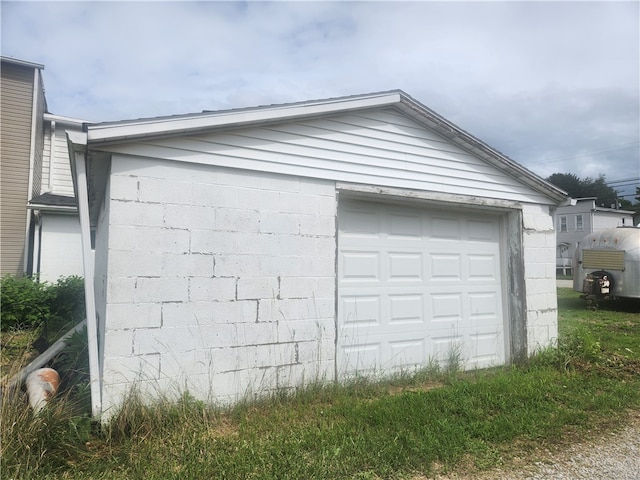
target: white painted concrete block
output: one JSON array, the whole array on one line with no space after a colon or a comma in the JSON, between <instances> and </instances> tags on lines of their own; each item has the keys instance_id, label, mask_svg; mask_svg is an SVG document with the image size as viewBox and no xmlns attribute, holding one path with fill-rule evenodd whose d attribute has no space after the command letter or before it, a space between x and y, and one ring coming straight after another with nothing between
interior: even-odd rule
<instances>
[{"instance_id":1,"label":"white painted concrete block","mask_svg":"<svg viewBox=\"0 0 640 480\"><path fill-rule=\"evenodd\" d=\"M237 208L241 209L265 212L278 212L280 192L279 191L245 188L239 188L237 194Z\"/></svg>"},{"instance_id":2,"label":"white painted concrete block","mask_svg":"<svg viewBox=\"0 0 640 480\"><path fill-rule=\"evenodd\" d=\"M118 277L160 277L163 272L163 254L159 253L131 251L109 250L109 274Z\"/></svg>"},{"instance_id":3,"label":"white painted concrete block","mask_svg":"<svg viewBox=\"0 0 640 480\"><path fill-rule=\"evenodd\" d=\"M166 327L153 329L149 328L136 330L134 340L134 353L137 354L159 353L163 356L170 355L181 357L184 352L189 352L194 350L198 347L202 348L204 346L199 344L200 337L199 335L201 328L195 325L188 325L190 326Z\"/></svg>"},{"instance_id":4,"label":"white painted concrete block","mask_svg":"<svg viewBox=\"0 0 640 480\"><path fill-rule=\"evenodd\" d=\"M125 329L154 328L162 326L162 306L158 303L121 303L117 304L111 303L106 306L107 317L109 320L108 329L118 330Z\"/></svg>"},{"instance_id":5,"label":"white painted concrete block","mask_svg":"<svg viewBox=\"0 0 640 480\"><path fill-rule=\"evenodd\" d=\"M278 342L296 342L319 341L327 336L331 335L332 339L336 335L327 331L327 323L326 319L312 319L308 320L298 320L294 322L277 322L277 338ZM333 327L333 319L331 319L332 323L331 327Z\"/></svg>"},{"instance_id":6,"label":"white painted concrete block","mask_svg":"<svg viewBox=\"0 0 640 480\"><path fill-rule=\"evenodd\" d=\"M105 332L104 350L107 356L127 356L133 354L133 344L134 330L116 330L110 329Z\"/></svg>"},{"instance_id":7,"label":"white painted concrete block","mask_svg":"<svg viewBox=\"0 0 640 480\"><path fill-rule=\"evenodd\" d=\"M106 301L108 304L115 303L132 303L135 301L136 283L136 279L131 277L110 277L106 279L107 284L106 287Z\"/></svg>"},{"instance_id":8,"label":"white painted concrete block","mask_svg":"<svg viewBox=\"0 0 640 480\"><path fill-rule=\"evenodd\" d=\"M240 187L260 189L260 175L259 173L246 170L227 168L220 168L218 171L217 183L220 185L227 185L236 188Z\"/></svg>"},{"instance_id":9,"label":"white painted concrete block","mask_svg":"<svg viewBox=\"0 0 640 480\"><path fill-rule=\"evenodd\" d=\"M236 278L215 278L193 277L189 279L189 299L192 301L224 301L235 300L236 296Z\"/></svg>"},{"instance_id":10,"label":"white painted concrete block","mask_svg":"<svg viewBox=\"0 0 640 480\"><path fill-rule=\"evenodd\" d=\"M278 192L300 192L300 177L268 173L260 173L259 178L259 188L265 190L272 190Z\"/></svg>"},{"instance_id":11,"label":"white painted concrete block","mask_svg":"<svg viewBox=\"0 0 640 480\"><path fill-rule=\"evenodd\" d=\"M275 323L269 322L258 322L254 323L242 323L236 325L237 337L238 345L255 345L275 343L277 335Z\"/></svg>"},{"instance_id":12,"label":"white painted concrete block","mask_svg":"<svg viewBox=\"0 0 640 480\"><path fill-rule=\"evenodd\" d=\"M216 374L238 370L238 358L239 356L234 349L228 348L219 348L212 347L208 348L194 350L195 363L201 366L200 368L204 368L207 373Z\"/></svg>"},{"instance_id":13,"label":"white painted concrete block","mask_svg":"<svg viewBox=\"0 0 640 480\"><path fill-rule=\"evenodd\" d=\"M335 234L336 226L336 216L318 215L299 215L299 230L301 235L333 236Z\"/></svg>"},{"instance_id":14,"label":"white painted concrete block","mask_svg":"<svg viewBox=\"0 0 640 480\"><path fill-rule=\"evenodd\" d=\"M216 185L207 185L195 183L192 188L192 195L193 205L229 208L239 208L238 203L238 188L234 186Z\"/></svg>"},{"instance_id":15,"label":"white painted concrete block","mask_svg":"<svg viewBox=\"0 0 640 480\"><path fill-rule=\"evenodd\" d=\"M164 223L165 227L181 229L200 229L205 230L209 229L214 230L216 223L216 208L208 206L192 205L173 205L165 204Z\"/></svg>"},{"instance_id":16,"label":"white painted concrete block","mask_svg":"<svg viewBox=\"0 0 640 480\"><path fill-rule=\"evenodd\" d=\"M110 250L128 250L132 251L136 249L136 241L135 232L138 227L136 226L112 225L109 228L109 239L108 244Z\"/></svg>"},{"instance_id":17,"label":"white painted concrete block","mask_svg":"<svg viewBox=\"0 0 640 480\"><path fill-rule=\"evenodd\" d=\"M254 276L258 272L266 276L277 276L279 273L263 269L263 259L260 255L224 254L222 255L215 255L215 275L223 277L226 276L236 276L241 278L244 276Z\"/></svg>"},{"instance_id":18,"label":"white painted concrete block","mask_svg":"<svg viewBox=\"0 0 640 480\"><path fill-rule=\"evenodd\" d=\"M260 232L260 212L253 210L245 210L222 208L218 208L216 214L216 221L215 228L219 231L244 232Z\"/></svg>"},{"instance_id":19,"label":"white painted concrete block","mask_svg":"<svg viewBox=\"0 0 640 480\"><path fill-rule=\"evenodd\" d=\"M326 180L306 178L300 178L300 182L299 189L300 193L311 195L326 196L330 197L335 199L336 194L335 187L335 182Z\"/></svg>"},{"instance_id":20,"label":"white painted concrete block","mask_svg":"<svg viewBox=\"0 0 640 480\"><path fill-rule=\"evenodd\" d=\"M286 234L298 234L300 230L300 220L298 215L273 212L260 211L260 232L263 233Z\"/></svg>"},{"instance_id":21,"label":"white painted concrete block","mask_svg":"<svg viewBox=\"0 0 640 480\"><path fill-rule=\"evenodd\" d=\"M171 177L165 178L155 178L139 177L139 182L138 186L139 192L139 198L141 202L150 203L175 204L188 205L192 204L192 182L188 181L180 181Z\"/></svg>"},{"instance_id":22,"label":"white painted concrete block","mask_svg":"<svg viewBox=\"0 0 640 480\"><path fill-rule=\"evenodd\" d=\"M243 300L245 301L223 302L215 302L210 304L210 309L215 323L219 324L222 323L230 324L243 323L255 323L257 320L257 315L258 301L252 300Z\"/></svg>"},{"instance_id":23,"label":"white painted concrete block","mask_svg":"<svg viewBox=\"0 0 640 480\"><path fill-rule=\"evenodd\" d=\"M189 231L184 229L147 227L139 227L136 231L136 249L140 251L178 254L189 253L191 240Z\"/></svg>"},{"instance_id":24,"label":"white painted concrete block","mask_svg":"<svg viewBox=\"0 0 640 480\"><path fill-rule=\"evenodd\" d=\"M278 210L283 213L291 213L298 214L317 215L318 213L318 198L323 198L315 195L308 195L284 192L280 192L280 202Z\"/></svg>"},{"instance_id":25,"label":"white painted concrete block","mask_svg":"<svg viewBox=\"0 0 640 480\"><path fill-rule=\"evenodd\" d=\"M139 178L135 176L115 175L110 178L110 185L109 192L111 199L129 201L140 201L139 196Z\"/></svg>"},{"instance_id":26,"label":"white painted concrete block","mask_svg":"<svg viewBox=\"0 0 640 480\"><path fill-rule=\"evenodd\" d=\"M154 353L155 354L126 356L105 356L105 365L103 375L105 379L109 379L110 384L117 383L128 383L130 388L134 384L147 380L158 380L160 371L160 354Z\"/></svg>"},{"instance_id":27,"label":"white painted concrete block","mask_svg":"<svg viewBox=\"0 0 640 480\"><path fill-rule=\"evenodd\" d=\"M214 259L213 255L203 254L180 254L164 253L162 256L162 275L169 277L173 276L188 277L214 277Z\"/></svg>"},{"instance_id":28,"label":"white painted concrete block","mask_svg":"<svg viewBox=\"0 0 640 480\"><path fill-rule=\"evenodd\" d=\"M279 294L279 281L277 277L243 277L238 278L237 285L237 299L239 300L254 299L277 298Z\"/></svg>"},{"instance_id":29,"label":"white painted concrete block","mask_svg":"<svg viewBox=\"0 0 640 480\"><path fill-rule=\"evenodd\" d=\"M334 295L336 288L334 277L297 277L282 277L280 281L280 297L284 299L289 298L322 298L331 297Z\"/></svg>"},{"instance_id":30,"label":"white painted concrete block","mask_svg":"<svg viewBox=\"0 0 640 480\"><path fill-rule=\"evenodd\" d=\"M129 202L114 200L110 202L110 228L112 225L135 226L162 227L164 222L164 207L160 204L150 204L135 202Z\"/></svg>"},{"instance_id":31,"label":"white painted concrete block","mask_svg":"<svg viewBox=\"0 0 640 480\"><path fill-rule=\"evenodd\" d=\"M137 278L136 287L134 296L136 303L159 303L173 301L187 301L189 294L189 281L185 278L175 277L177 278Z\"/></svg>"}]
</instances>

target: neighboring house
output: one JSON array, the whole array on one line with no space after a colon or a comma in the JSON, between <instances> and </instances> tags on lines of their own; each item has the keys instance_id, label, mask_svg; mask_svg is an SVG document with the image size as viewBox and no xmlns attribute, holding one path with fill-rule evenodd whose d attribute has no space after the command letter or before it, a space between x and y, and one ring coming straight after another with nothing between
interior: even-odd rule
<instances>
[{"instance_id":1,"label":"neighboring house","mask_svg":"<svg viewBox=\"0 0 640 480\"><path fill-rule=\"evenodd\" d=\"M8 274L21 275L31 272L28 238L31 227L31 220L26 208L29 199L40 194L42 157L44 139L42 117L46 109L46 104L42 74L43 65L2 57L1 62L0 158L1 182L0 205L1 239L1 249L0 270L2 275Z\"/></svg>"},{"instance_id":2,"label":"neighboring house","mask_svg":"<svg viewBox=\"0 0 640 480\"><path fill-rule=\"evenodd\" d=\"M455 357L467 368L501 365L524 357L557 338L557 306L555 286L555 238L551 210L566 199L564 193L400 91L283 105L88 125L84 133L69 134L85 249L90 247L91 230L95 231L95 282L87 282L93 413L108 418L133 387L148 395L190 393L199 399L223 403L315 381L333 381L361 375L376 376L408 371Z\"/></svg>"},{"instance_id":3,"label":"neighboring house","mask_svg":"<svg viewBox=\"0 0 640 480\"><path fill-rule=\"evenodd\" d=\"M2 57L2 133L1 165L2 171L2 274L26 275L38 275L41 280L55 282L60 276L83 275L80 228L67 148L65 130L81 131L83 121L47 113L42 74L43 66L10 58Z\"/></svg>"},{"instance_id":4,"label":"neighboring house","mask_svg":"<svg viewBox=\"0 0 640 480\"><path fill-rule=\"evenodd\" d=\"M557 233L556 240L556 267L558 272L564 275L572 273L572 261L577 245L585 236L598 230L621 226L633 226L633 211L602 207L596 205L596 197L571 199L570 205L559 206L555 213L555 224Z\"/></svg>"},{"instance_id":5,"label":"neighboring house","mask_svg":"<svg viewBox=\"0 0 640 480\"><path fill-rule=\"evenodd\" d=\"M83 275L82 251L79 219L71 172L65 131L82 131L82 120L44 113L44 152L42 166L42 183L40 188L41 194L30 199L27 207L31 212L32 229L33 233L30 239L31 244L33 272L38 273L41 280L55 282L60 276Z\"/></svg>"}]
</instances>

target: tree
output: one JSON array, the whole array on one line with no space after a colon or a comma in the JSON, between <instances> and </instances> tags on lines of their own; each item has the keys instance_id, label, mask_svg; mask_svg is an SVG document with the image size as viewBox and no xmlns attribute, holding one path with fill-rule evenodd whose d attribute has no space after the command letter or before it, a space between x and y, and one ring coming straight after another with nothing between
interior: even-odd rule
<instances>
[{"instance_id":1,"label":"tree","mask_svg":"<svg viewBox=\"0 0 640 480\"><path fill-rule=\"evenodd\" d=\"M616 190L606 184L605 175L601 174L595 179L588 177L581 179L574 174L555 173L547 178L547 181L566 191L572 198L581 198L596 197L596 205L610 208L615 208L625 202L618 198Z\"/></svg>"}]
</instances>

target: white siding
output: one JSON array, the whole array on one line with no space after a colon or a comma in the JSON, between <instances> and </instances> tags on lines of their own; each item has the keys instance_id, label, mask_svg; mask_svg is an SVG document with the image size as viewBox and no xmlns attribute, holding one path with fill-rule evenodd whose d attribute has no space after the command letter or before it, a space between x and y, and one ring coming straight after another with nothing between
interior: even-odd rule
<instances>
[{"instance_id":1,"label":"white siding","mask_svg":"<svg viewBox=\"0 0 640 480\"><path fill-rule=\"evenodd\" d=\"M326 118L307 119L296 122L185 137L158 139L122 146L102 147L106 150L154 158L159 158L341 181L536 203L548 203L548 199L519 181L432 132L394 109L388 108Z\"/></svg>"},{"instance_id":2,"label":"white siding","mask_svg":"<svg viewBox=\"0 0 640 480\"><path fill-rule=\"evenodd\" d=\"M614 213L595 212L593 215L593 231L609 228L613 228L621 226L633 226L633 219L632 215L622 215Z\"/></svg>"},{"instance_id":3,"label":"white siding","mask_svg":"<svg viewBox=\"0 0 640 480\"><path fill-rule=\"evenodd\" d=\"M83 266L80 228L78 216L73 215L52 215L44 214L42 218L41 233L40 266L40 280L54 282L61 276L79 275L83 277Z\"/></svg>"},{"instance_id":4,"label":"white siding","mask_svg":"<svg viewBox=\"0 0 640 480\"><path fill-rule=\"evenodd\" d=\"M74 192L70 165L67 146L65 130L80 130L81 127L55 122L55 132L50 121L46 123L45 130L42 181L41 192L49 192L60 195L73 196Z\"/></svg>"}]
</instances>

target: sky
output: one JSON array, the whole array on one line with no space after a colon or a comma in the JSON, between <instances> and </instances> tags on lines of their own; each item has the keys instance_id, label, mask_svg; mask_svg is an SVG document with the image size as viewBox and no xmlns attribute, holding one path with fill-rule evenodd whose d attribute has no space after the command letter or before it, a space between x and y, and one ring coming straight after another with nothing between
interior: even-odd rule
<instances>
[{"instance_id":1,"label":"sky","mask_svg":"<svg viewBox=\"0 0 640 480\"><path fill-rule=\"evenodd\" d=\"M49 112L96 122L119 120L311 100L400 89L450 121L544 178L554 173L572 173L582 178L602 175L623 195L631 195L640 184L640 1L514 1L310 2L219 2L215 1L67 2L0 1L2 55L42 64Z\"/></svg>"}]
</instances>

